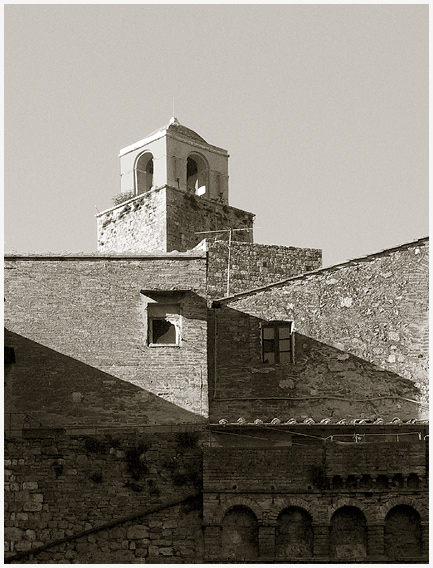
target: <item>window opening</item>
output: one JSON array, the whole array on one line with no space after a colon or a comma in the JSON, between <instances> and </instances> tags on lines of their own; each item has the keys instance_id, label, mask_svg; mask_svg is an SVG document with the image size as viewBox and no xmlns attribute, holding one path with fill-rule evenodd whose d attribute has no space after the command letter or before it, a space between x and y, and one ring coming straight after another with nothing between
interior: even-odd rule
<instances>
[{"instance_id":1,"label":"window opening","mask_svg":"<svg viewBox=\"0 0 433 568\"><path fill-rule=\"evenodd\" d=\"M153 173L154 167L152 154L147 152L141 155L138 160L136 166L136 191L137 195L144 193L148 191L152 188L153 184Z\"/></svg>"},{"instance_id":2,"label":"window opening","mask_svg":"<svg viewBox=\"0 0 433 568\"><path fill-rule=\"evenodd\" d=\"M178 305L170 305L148 304L148 342L150 346L173 345L179 345L180 341L180 310Z\"/></svg>"},{"instance_id":3,"label":"window opening","mask_svg":"<svg viewBox=\"0 0 433 568\"><path fill-rule=\"evenodd\" d=\"M192 191L199 196L206 194L207 184L207 166L205 161L199 156L195 156L193 157L189 156L187 159L187 190Z\"/></svg>"},{"instance_id":4,"label":"window opening","mask_svg":"<svg viewBox=\"0 0 433 568\"><path fill-rule=\"evenodd\" d=\"M294 349L292 327L293 329L293 322L267 322L262 324L262 358L263 362L272 364L285 363L290 363L294 361Z\"/></svg>"}]
</instances>

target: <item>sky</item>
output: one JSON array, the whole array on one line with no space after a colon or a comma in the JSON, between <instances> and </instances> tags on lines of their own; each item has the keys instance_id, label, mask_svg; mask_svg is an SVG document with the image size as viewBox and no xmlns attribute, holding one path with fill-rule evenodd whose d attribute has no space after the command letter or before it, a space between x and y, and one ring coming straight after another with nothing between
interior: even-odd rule
<instances>
[{"instance_id":1,"label":"sky","mask_svg":"<svg viewBox=\"0 0 433 568\"><path fill-rule=\"evenodd\" d=\"M387 5L295 5L12 5L5 6L5 108L5 251L35 252L96 251L96 213L112 206L111 198L120 192L119 151L169 122L173 112L181 123L193 129L209 143L229 150L229 204L256 214L254 238L257 243L322 248L324 267L424 237L428 235L428 5Z\"/></svg>"}]
</instances>

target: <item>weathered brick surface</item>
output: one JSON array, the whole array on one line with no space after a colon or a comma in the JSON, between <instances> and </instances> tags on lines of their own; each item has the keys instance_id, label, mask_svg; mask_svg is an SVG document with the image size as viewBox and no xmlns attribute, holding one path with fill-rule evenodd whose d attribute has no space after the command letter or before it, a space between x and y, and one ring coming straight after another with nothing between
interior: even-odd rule
<instances>
[{"instance_id":1,"label":"weathered brick surface","mask_svg":"<svg viewBox=\"0 0 433 568\"><path fill-rule=\"evenodd\" d=\"M33 426L79 426L142 425L148 423L186 423L199 421L207 415L207 387L205 273L207 260L198 254L192 257L134 258L72 258L14 257L7 260L7 281L5 289L5 325L7 329L6 344L15 348L16 361L6 383L7 413L29 414ZM141 289L191 289L181 298L182 320L181 346L150 348L146 342L146 304Z\"/></svg>"},{"instance_id":2,"label":"weathered brick surface","mask_svg":"<svg viewBox=\"0 0 433 568\"><path fill-rule=\"evenodd\" d=\"M112 432L109 436L87 437L69 437L46 439L7 439L4 453L10 464L6 481L5 537L7 558L39 547L122 518L200 491L202 453L200 448L199 433L185 433L130 435ZM35 554L32 563L99 563L200 562L203 557L203 550L200 506L190 504L172 507L104 529ZM49 444L57 450L56 458L49 459L38 451Z\"/></svg>"},{"instance_id":3,"label":"weathered brick surface","mask_svg":"<svg viewBox=\"0 0 433 568\"><path fill-rule=\"evenodd\" d=\"M212 372L210 391L215 394L211 404L211 419L216 422L222 417L234 422L241 416L250 421L256 419L269 420L276 416L282 419L311 417L316 420L326 418L385 418L391 420L396 416L405 419L427 417L428 299L428 242L422 241L410 246L406 246L356 262L291 280L284 284L234 298L214 311L214 318L209 327L209 353L212 361L216 342L216 388ZM295 362L278 365L261 363L260 322L268 320L289 320L295 322Z\"/></svg>"},{"instance_id":4,"label":"weathered brick surface","mask_svg":"<svg viewBox=\"0 0 433 568\"><path fill-rule=\"evenodd\" d=\"M229 294L234 294L245 291L258 286L271 284L280 280L301 274L321 267L321 250L315 249L240 242L243 232L233 232L233 240L230 245L230 261L229 257L229 247L226 234L225 240L207 239L208 259L207 286L208 297L215 299L227 296L227 280L229 280Z\"/></svg>"},{"instance_id":5,"label":"weathered brick surface","mask_svg":"<svg viewBox=\"0 0 433 568\"><path fill-rule=\"evenodd\" d=\"M201 197L168 186L164 186L138 196L97 216L98 230L98 251L133 251L137 252L150 251L186 251L192 249L208 235L196 233L200 232L234 228L252 228L254 215L223 203ZM238 232L238 240L251 243L253 239L252 231Z\"/></svg>"}]
</instances>

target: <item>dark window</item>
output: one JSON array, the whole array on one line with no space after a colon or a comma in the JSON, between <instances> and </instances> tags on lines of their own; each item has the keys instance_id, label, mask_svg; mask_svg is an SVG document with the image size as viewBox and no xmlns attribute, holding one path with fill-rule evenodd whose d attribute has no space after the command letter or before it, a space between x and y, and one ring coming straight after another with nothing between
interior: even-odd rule
<instances>
[{"instance_id":1,"label":"dark window","mask_svg":"<svg viewBox=\"0 0 433 568\"><path fill-rule=\"evenodd\" d=\"M293 362L294 358L293 343L292 322L267 322L262 324L262 355L263 361L271 364L280 363L288 363Z\"/></svg>"},{"instance_id":2,"label":"dark window","mask_svg":"<svg viewBox=\"0 0 433 568\"><path fill-rule=\"evenodd\" d=\"M151 321L152 327L151 334L152 332L151 343L158 344L173 344L177 343L176 338L176 329L174 324L164 319L152 319Z\"/></svg>"},{"instance_id":3,"label":"dark window","mask_svg":"<svg viewBox=\"0 0 433 568\"><path fill-rule=\"evenodd\" d=\"M179 345L180 341L180 309L179 305L169 304L148 304L148 341L149 345Z\"/></svg>"}]
</instances>

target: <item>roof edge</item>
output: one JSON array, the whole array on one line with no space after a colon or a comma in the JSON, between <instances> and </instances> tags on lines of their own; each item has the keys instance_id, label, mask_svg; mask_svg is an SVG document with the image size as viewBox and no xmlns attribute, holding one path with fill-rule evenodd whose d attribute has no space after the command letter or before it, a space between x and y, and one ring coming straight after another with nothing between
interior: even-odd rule
<instances>
[{"instance_id":1,"label":"roof edge","mask_svg":"<svg viewBox=\"0 0 433 568\"><path fill-rule=\"evenodd\" d=\"M259 287L251 289L229 296L213 300L212 307L219 307L215 304L227 303L252 294L283 285L288 282L297 280L323 273L323 272L332 271L359 263L373 260L378 257L383 256L402 249L412 247L417 245L426 244L429 240L428 236L413 241L392 247L380 251L332 265L320 268L281 280Z\"/></svg>"}]
</instances>

